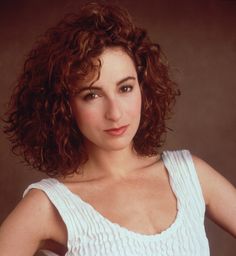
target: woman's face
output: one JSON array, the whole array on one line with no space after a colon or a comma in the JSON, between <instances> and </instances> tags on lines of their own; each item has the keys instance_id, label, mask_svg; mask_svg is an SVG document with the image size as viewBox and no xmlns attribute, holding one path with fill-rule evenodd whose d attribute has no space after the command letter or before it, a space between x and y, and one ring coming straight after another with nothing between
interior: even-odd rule
<instances>
[{"instance_id":1,"label":"woman's face","mask_svg":"<svg viewBox=\"0 0 236 256\"><path fill-rule=\"evenodd\" d=\"M81 84L76 95L71 101L72 110L79 129L83 135L85 140L85 145L91 150L96 147L105 150L120 150L129 147L139 126L141 111L141 94L136 71L133 61L125 51L120 48L107 48L101 55L99 58L101 62L100 76L98 80L93 83L92 87L89 87L89 84Z\"/></svg>"}]
</instances>

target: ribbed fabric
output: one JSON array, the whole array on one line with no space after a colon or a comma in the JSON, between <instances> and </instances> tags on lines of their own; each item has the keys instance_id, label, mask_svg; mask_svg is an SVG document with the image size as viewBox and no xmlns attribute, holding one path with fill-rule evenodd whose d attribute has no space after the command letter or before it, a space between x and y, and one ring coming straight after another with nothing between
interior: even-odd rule
<instances>
[{"instance_id":1,"label":"ribbed fabric","mask_svg":"<svg viewBox=\"0 0 236 256\"><path fill-rule=\"evenodd\" d=\"M64 184L53 178L44 179L37 183L32 184L25 190L24 195L32 188L40 189L45 192L48 197L57 209L63 220L67 228L68 234L67 251L66 256L206 256L210 255L208 241L206 237L204 225L205 205L200 185L190 153L186 150L180 151L163 151L162 158L165 166L169 174L171 187L177 199L177 206L178 210L176 218L172 225L164 231L159 234L151 235L140 234L129 230L117 224L110 221L104 217L89 204L84 201L77 195L71 192ZM48 256L54 256L57 254L47 251L43 252Z\"/></svg>"}]
</instances>

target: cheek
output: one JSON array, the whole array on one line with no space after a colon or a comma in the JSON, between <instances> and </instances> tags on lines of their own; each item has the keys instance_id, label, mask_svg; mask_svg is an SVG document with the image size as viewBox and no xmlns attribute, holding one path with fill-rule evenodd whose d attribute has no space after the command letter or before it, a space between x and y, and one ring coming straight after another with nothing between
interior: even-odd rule
<instances>
[{"instance_id":1,"label":"cheek","mask_svg":"<svg viewBox=\"0 0 236 256\"><path fill-rule=\"evenodd\" d=\"M76 113L75 116L77 123L77 124L79 128L82 127L88 128L96 126L96 123L99 123L99 118L98 111L95 109L91 111L91 110L86 109L84 110L82 109Z\"/></svg>"},{"instance_id":2,"label":"cheek","mask_svg":"<svg viewBox=\"0 0 236 256\"><path fill-rule=\"evenodd\" d=\"M130 98L129 105L129 111L132 116L136 117L140 115L141 113L141 96L140 91L139 94L138 92L136 96L131 99Z\"/></svg>"}]
</instances>

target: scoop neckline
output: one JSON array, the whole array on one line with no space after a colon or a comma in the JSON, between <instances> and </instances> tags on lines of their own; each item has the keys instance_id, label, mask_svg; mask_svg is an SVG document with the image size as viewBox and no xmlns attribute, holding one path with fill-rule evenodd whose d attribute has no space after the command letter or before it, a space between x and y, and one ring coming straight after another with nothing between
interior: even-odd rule
<instances>
[{"instance_id":1,"label":"scoop neckline","mask_svg":"<svg viewBox=\"0 0 236 256\"><path fill-rule=\"evenodd\" d=\"M162 239L174 233L182 221L183 217L183 212L180 201L180 198L175 190L171 181L171 176L169 171L161 154L161 160L162 160L169 177L169 183L176 199L176 206L177 210L175 218L171 224L164 230L159 233L151 234L147 234L134 231L122 226L118 223L112 221L106 217L101 214L94 206L84 200L77 194L71 191L66 185L55 178L51 178L64 188L66 192L74 197L83 205L88 208L100 219L108 225L113 229L116 229L126 235L135 237L138 239L150 240L157 239Z\"/></svg>"}]
</instances>

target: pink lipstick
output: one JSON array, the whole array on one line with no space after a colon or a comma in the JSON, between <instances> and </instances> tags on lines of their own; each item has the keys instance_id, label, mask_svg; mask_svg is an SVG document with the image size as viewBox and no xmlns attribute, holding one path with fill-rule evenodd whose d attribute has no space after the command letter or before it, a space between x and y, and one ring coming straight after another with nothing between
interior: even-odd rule
<instances>
[{"instance_id":1,"label":"pink lipstick","mask_svg":"<svg viewBox=\"0 0 236 256\"><path fill-rule=\"evenodd\" d=\"M124 134L128 127L128 125L127 125L125 126L124 126L117 128L105 130L105 132L106 132L111 135L114 136L119 136L123 134Z\"/></svg>"}]
</instances>

